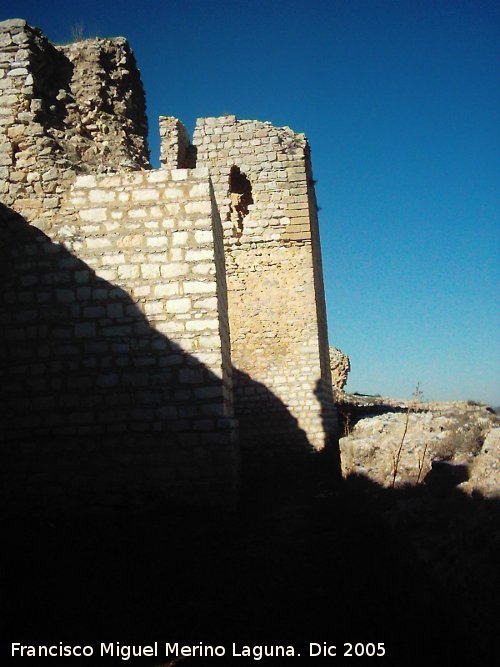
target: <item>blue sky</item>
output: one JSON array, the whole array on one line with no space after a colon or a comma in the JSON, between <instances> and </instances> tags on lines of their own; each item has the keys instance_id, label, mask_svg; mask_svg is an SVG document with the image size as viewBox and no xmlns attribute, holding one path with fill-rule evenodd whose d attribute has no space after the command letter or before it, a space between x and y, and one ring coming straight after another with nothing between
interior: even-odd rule
<instances>
[{"instance_id":1,"label":"blue sky","mask_svg":"<svg viewBox=\"0 0 500 667\"><path fill-rule=\"evenodd\" d=\"M419 381L426 399L472 399L500 405L499 287L500 269L499 237L500 129L500 3L486 0L195 0L15 1L5 0L0 7L0 18L22 17L40 28L54 42L66 42L81 25L86 36L127 36L134 50L146 89L153 161L157 161L158 147L157 118L159 114L179 116L191 132L197 117L235 113L237 117L267 120L305 133L310 141L319 204L330 341L350 355L352 367L348 390L408 398Z\"/></svg>"}]
</instances>

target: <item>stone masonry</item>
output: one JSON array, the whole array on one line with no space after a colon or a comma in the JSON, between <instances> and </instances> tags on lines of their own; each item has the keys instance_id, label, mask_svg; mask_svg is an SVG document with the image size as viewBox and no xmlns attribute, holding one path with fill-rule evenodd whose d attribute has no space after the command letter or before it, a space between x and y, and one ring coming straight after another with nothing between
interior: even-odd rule
<instances>
[{"instance_id":1,"label":"stone masonry","mask_svg":"<svg viewBox=\"0 0 500 667\"><path fill-rule=\"evenodd\" d=\"M336 397L341 398L344 396L344 388L347 382L348 375L351 369L350 361L349 357L338 348L330 346L329 350L330 354L330 358L333 390Z\"/></svg>"},{"instance_id":2,"label":"stone masonry","mask_svg":"<svg viewBox=\"0 0 500 667\"><path fill-rule=\"evenodd\" d=\"M336 414L332 398L318 224L308 144L303 135L255 121L239 121L233 116L199 119L192 144L180 120L161 116L161 170L150 169L144 94L132 51L124 38L85 40L57 48L20 18L0 23L0 253L2 284L0 303L1 388L4 411L1 428L2 485L6 506L91 510L159 502L230 506L236 499L241 465L250 469L325 446L336 436Z\"/></svg>"},{"instance_id":3,"label":"stone masonry","mask_svg":"<svg viewBox=\"0 0 500 667\"><path fill-rule=\"evenodd\" d=\"M198 165L209 167L222 220L225 241L232 362L239 372L235 378L235 407L242 426L242 442L250 446L256 441L283 442L283 430L287 431L288 446L302 442L302 433L314 448L322 448L336 428L336 415L333 405L326 325L326 316L316 203L308 143L303 134L297 134L288 128L275 128L269 123L237 120L235 116L199 119L194 134ZM248 377L266 387L267 393L249 385ZM285 407L294 420L284 420L280 414Z\"/></svg>"}]
</instances>

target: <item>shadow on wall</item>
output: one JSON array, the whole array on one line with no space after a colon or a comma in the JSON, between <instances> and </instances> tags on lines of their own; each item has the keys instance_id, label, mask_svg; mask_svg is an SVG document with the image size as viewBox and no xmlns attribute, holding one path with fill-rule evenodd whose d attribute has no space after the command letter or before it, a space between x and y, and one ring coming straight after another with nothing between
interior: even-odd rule
<instances>
[{"instance_id":1,"label":"shadow on wall","mask_svg":"<svg viewBox=\"0 0 500 667\"><path fill-rule=\"evenodd\" d=\"M321 420L324 431L326 435L326 441L324 455L332 475L340 478L341 474L341 466L339 442L338 421L336 409L333 398L332 387L325 388L325 382L319 377L315 387L314 393L321 407Z\"/></svg>"},{"instance_id":2,"label":"shadow on wall","mask_svg":"<svg viewBox=\"0 0 500 667\"><path fill-rule=\"evenodd\" d=\"M317 464L318 456L309 442L305 432L299 427L297 419L291 415L284 403L263 384L252 379L250 375L233 367L233 385L235 389L235 413L238 419L242 466L241 474L243 493L253 495L255 488L259 488L263 497L270 495L295 496L308 477L308 468ZM279 478L279 486L275 485Z\"/></svg>"},{"instance_id":3,"label":"shadow on wall","mask_svg":"<svg viewBox=\"0 0 500 667\"><path fill-rule=\"evenodd\" d=\"M233 367L233 377L235 389L235 413L239 420L242 470L243 503L247 497L254 497L257 488L264 504L271 500L297 499L310 491L311 485L321 482L327 487L339 482L341 476L340 453L336 428L337 424L333 402L329 401L321 380L317 381L314 393L321 407L321 420L323 431L326 435L326 443L323 449L317 450L312 447L304 430L299 427L298 420L290 414L284 403L262 384L252 379L250 375Z\"/></svg>"},{"instance_id":4,"label":"shadow on wall","mask_svg":"<svg viewBox=\"0 0 500 667\"><path fill-rule=\"evenodd\" d=\"M98 277L90 267L3 205L0 209L1 317L1 399L3 407L1 461L4 508L16 512L22 507L44 511L63 508L69 513L80 510L100 512L106 507L145 508L157 503L227 505L235 501L238 465L231 420L221 417L221 400L216 405L213 398L199 398L194 395L198 386L220 388L221 382L205 365L152 327L126 291ZM248 390L265 395L265 401L279 409L281 423L297 445L290 449L284 441L278 461L288 460L291 467L312 449L283 403L265 387L246 376ZM254 455L267 465L267 453L257 448Z\"/></svg>"},{"instance_id":5,"label":"shadow on wall","mask_svg":"<svg viewBox=\"0 0 500 667\"><path fill-rule=\"evenodd\" d=\"M45 126L59 130L65 129L65 120L68 114L67 103L68 99L72 98L71 87L74 71L74 66L65 55L44 40L37 39L37 57L39 61L34 82L34 96L41 101L41 107L38 113L37 120ZM72 158L78 157L75 153Z\"/></svg>"}]
</instances>

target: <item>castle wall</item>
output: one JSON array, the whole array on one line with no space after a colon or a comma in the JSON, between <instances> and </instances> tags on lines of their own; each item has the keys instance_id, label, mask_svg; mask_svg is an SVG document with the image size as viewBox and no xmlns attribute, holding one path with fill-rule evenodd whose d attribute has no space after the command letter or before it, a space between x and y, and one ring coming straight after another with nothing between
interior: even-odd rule
<instances>
[{"instance_id":1,"label":"castle wall","mask_svg":"<svg viewBox=\"0 0 500 667\"><path fill-rule=\"evenodd\" d=\"M38 494L56 504L72 505L84 497L93 506L131 503L151 497L194 503L230 504L235 499L237 470L222 234L206 170L198 169L78 177L49 237L4 208L2 218L2 291L0 297L3 326L0 343L4 356L1 373L2 401L5 411L2 423L3 490L16 502Z\"/></svg>"},{"instance_id":2,"label":"castle wall","mask_svg":"<svg viewBox=\"0 0 500 667\"><path fill-rule=\"evenodd\" d=\"M295 441L302 443L304 432L310 445L320 449L336 431L336 414L332 396L327 339L326 316L316 204L307 142L304 135L256 121L239 121L233 116L199 119L193 141L197 151L197 165L209 167L222 220L225 241L232 361L236 371L235 407L240 423L243 442L249 447L263 438L271 447L286 436L291 448ZM286 410L297 420L297 426L281 417ZM248 377L268 388L267 392L249 384Z\"/></svg>"},{"instance_id":3,"label":"castle wall","mask_svg":"<svg viewBox=\"0 0 500 667\"><path fill-rule=\"evenodd\" d=\"M217 210L213 206L211 189L207 169L189 170L166 170L104 176L79 176L70 192L68 208L63 210L55 235L72 252L85 262L105 280L126 290L151 326L162 335L175 338L175 342L206 366L211 372L224 381L224 416L232 417L231 374L224 363L225 348L229 343L225 274L221 232ZM71 206L77 212L70 221Z\"/></svg>"}]
</instances>

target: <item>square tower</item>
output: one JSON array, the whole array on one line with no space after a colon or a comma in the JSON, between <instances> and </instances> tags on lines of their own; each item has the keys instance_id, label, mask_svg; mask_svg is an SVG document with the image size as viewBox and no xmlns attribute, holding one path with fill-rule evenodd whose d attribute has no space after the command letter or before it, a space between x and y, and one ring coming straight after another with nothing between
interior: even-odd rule
<instances>
[{"instance_id":1,"label":"square tower","mask_svg":"<svg viewBox=\"0 0 500 667\"><path fill-rule=\"evenodd\" d=\"M277 128L266 122L239 120L232 115L198 120L193 142L197 151L197 166L209 168L224 230L232 361L234 369L236 415L240 422L240 434L243 447L249 453L257 446L272 454L276 447L320 449L336 435L337 421L331 386L324 289L316 202L308 142L303 134L297 134L287 127Z\"/></svg>"}]
</instances>

